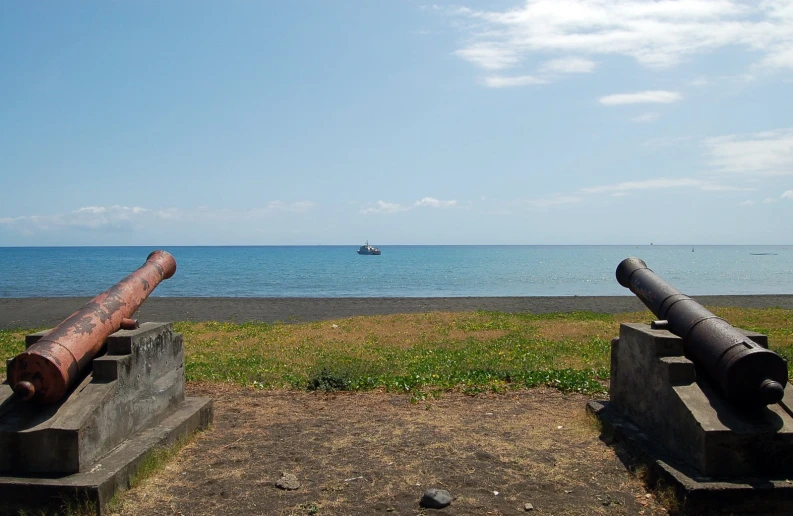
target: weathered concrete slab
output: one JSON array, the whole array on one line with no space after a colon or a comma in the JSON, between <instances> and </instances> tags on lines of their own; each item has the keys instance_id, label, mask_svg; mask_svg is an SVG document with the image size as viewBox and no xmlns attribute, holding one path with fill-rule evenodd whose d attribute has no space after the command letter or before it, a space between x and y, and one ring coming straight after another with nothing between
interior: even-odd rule
<instances>
[{"instance_id":1,"label":"weathered concrete slab","mask_svg":"<svg viewBox=\"0 0 793 516\"><path fill-rule=\"evenodd\" d=\"M185 398L167 417L155 425L140 431L133 437L125 441L106 456L95 462L89 470L73 474L47 478L42 476L32 477L0 476L0 514L16 514L19 509L49 512L56 510L63 505L64 500L87 502L94 506L98 514L102 514L117 490L129 488L131 479L135 474L140 463L155 447L170 445L198 430L206 429L212 420L213 412L212 400L205 398Z\"/></svg>"},{"instance_id":2,"label":"weathered concrete slab","mask_svg":"<svg viewBox=\"0 0 793 516\"><path fill-rule=\"evenodd\" d=\"M703 476L671 454L641 429L625 418L607 401L593 401L588 403L586 409L602 423L604 436L623 445L634 460L647 466L651 484L659 481L673 489L680 505L680 514L746 514L789 515L793 506L793 483L784 475L765 477L733 477L726 479Z\"/></svg>"}]
</instances>

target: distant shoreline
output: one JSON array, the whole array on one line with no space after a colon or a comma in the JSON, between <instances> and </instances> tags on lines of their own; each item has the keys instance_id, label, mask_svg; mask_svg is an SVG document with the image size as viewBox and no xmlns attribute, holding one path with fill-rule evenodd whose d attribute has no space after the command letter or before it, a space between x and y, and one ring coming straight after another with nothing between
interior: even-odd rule
<instances>
[{"instance_id":1,"label":"distant shoreline","mask_svg":"<svg viewBox=\"0 0 793 516\"><path fill-rule=\"evenodd\" d=\"M252 321L293 323L325 320L359 316L441 311L454 312L484 310L488 311L544 313L580 311L584 310L602 313L620 313L647 310L635 296L618 296L501 297L437 297L396 298L386 297L358 298L282 298L150 297L135 315L140 321L216 321L243 322ZM91 298L79 297L50 297L46 298L0 298L0 329L45 327L55 325L88 302ZM723 296L691 296L706 306L753 308L779 307L793 310L793 295L727 295Z\"/></svg>"}]
</instances>

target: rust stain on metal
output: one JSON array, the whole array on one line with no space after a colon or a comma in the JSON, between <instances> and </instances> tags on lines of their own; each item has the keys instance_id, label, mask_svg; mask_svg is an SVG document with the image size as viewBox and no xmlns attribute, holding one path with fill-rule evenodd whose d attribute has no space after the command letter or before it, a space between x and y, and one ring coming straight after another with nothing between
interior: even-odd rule
<instances>
[{"instance_id":1,"label":"rust stain on metal","mask_svg":"<svg viewBox=\"0 0 793 516\"><path fill-rule=\"evenodd\" d=\"M118 283L96 297L62 322L43 338L13 359L9 365L9 382L21 397L44 403L57 402L88 366L93 358L103 348L106 338L124 326L129 327L137 322L130 318L162 280L170 278L176 272L176 262L170 254L164 251L155 251L147 257L146 263Z\"/></svg>"}]
</instances>

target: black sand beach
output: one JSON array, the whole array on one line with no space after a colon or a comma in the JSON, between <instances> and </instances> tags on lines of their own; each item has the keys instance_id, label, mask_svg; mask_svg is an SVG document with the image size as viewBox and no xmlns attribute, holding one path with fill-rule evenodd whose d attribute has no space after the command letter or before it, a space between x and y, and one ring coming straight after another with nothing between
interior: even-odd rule
<instances>
[{"instance_id":1,"label":"black sand beach","mask_svg":"<svg viewBox=\"0 0 793 516\"><path fill-rule=\"evenodd\" d=\"M644 305L635 296L613 296L591 297L568 296L564 297L463 297L441 298L178 298L156 297L149 298L134 316L141 321L220 321L241 322L254 321L291 323L324 320L356 316L441 311L449 312L487 310L491 311L543 313L587 310L602 313L618 313L645 310ZM0 329L45 327L55 325L88 302L90 298L0 298ZM699 302L707 306L754 308L780 307L793 310L793 295L751 295L747 296L692 296Z\"/></svg>"}]
</instances>

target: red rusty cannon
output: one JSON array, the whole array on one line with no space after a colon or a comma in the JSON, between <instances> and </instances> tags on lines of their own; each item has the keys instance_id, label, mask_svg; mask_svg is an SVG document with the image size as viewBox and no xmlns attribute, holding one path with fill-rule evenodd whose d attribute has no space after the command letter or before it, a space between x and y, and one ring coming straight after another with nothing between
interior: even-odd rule
<instances>
[{"instance_id":1,"label":"red rusty cannon","mask_svg":"<svg viewBox=\"0 0 793 516\"><path fill-rule=\"evenodd\" d=\"M167 251L158 250L151 253L141 267L101 294L56 326L53 330L8 363L8 380L15 393L24 400L30 399L42 403L53 403L59 401L87 368L93 359L101 350L108 336L134 322L129 319L162 280L170 278L176 272L176 261Z\"/></svg>"}]
</instances>

